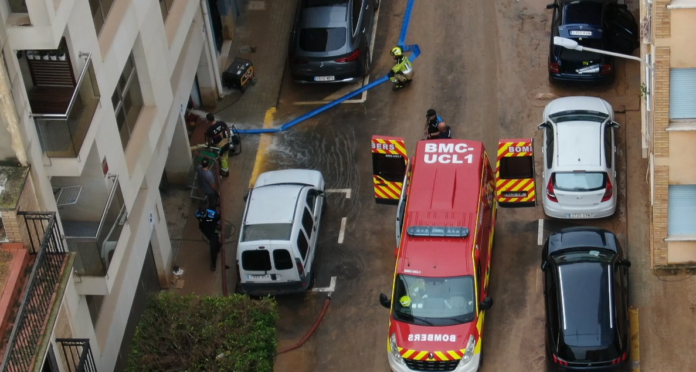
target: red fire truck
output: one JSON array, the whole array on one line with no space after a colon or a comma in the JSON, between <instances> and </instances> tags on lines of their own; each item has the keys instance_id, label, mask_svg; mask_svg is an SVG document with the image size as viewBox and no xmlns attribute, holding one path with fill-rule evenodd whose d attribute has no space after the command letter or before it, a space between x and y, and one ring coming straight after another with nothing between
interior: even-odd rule
<instances>
[{"instance_id":1,"label":"red fire truck","mask_svg":"<svg viewBox=\"0 0 696 372\"><path fill-rule=\"evenodd\" d=\"M534 202L534 172L521 172L520 167L533 166L533 162L526 162L508 158L518 158L523 140L503 140L499 146L497 166L508 174L495 174L482 142L463 140L420 141L412 158L406 158L402 138L374 136L373 141L373 168L389 162L392 172L376 169L374 174L390 175L392 179L387 181L390 187L399 186L396 225L396 265L391 298L381 293L379 302L390 310L389 329L387 340L388 360L392 370L398 372L425 371L477 371L481 356L481 342L485 313L493 305L488 290L496 211L496 183L515 193L502 200L502 192L498 197L498 202L514 203L518 201L527 205ZM531 174L532 185L527 182L510 184L510 177ZM398 141L399 152L389 153L390 141ZM385 187L383 178L375 183L375 197L379 199L378 187ZM394 177L403 164L402 179L397 184ZM404 154L402 161L388 160L399 154ZM393 155L376 162L375 157ZM375 138L383 144L376 150ZM528 154L531 158L531 139ZM508 151L511 143L514 150Z\"/></svg>"}]
</instances>

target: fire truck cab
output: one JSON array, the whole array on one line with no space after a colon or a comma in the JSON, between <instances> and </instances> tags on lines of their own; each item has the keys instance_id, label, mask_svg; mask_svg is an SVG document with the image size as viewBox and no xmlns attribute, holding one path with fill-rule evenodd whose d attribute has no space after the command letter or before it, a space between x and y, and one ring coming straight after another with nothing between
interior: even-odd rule
<instances>
[{"instance_id":1,"label":"fire truck cab","mask_svg":"<svg viewBox=\"0 0 696 372\"><path fill-rule=\"evenodd\" d=\"M380 294L380 304L390 309L389 330L387 340L388 361L392 370L398 372L425 371L446 371L469 372L478 370L481 356L481 341L485 313L492 305L492 299L487 295L496 210L496 177L482 142L452 139L418 142L414 156L408 162L397 208L396 233L396 265L391 298L384 294Z\"/></svg>"}]
</instances>

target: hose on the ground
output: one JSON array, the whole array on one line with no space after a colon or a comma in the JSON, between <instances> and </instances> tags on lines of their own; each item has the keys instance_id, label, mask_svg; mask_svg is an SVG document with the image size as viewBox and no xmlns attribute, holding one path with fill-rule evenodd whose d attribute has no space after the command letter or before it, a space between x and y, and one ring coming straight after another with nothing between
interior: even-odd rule
<instances>
[{"instance_id":1,"label":"hose on the ground","mask_svg":"<svg viewBox=\"0 0 696 372\"><path fill-rule=\"evenodd\" d=\"M331 291L327 296L322 310L314 324L303 338L299 342L292 346L283 350L279 351L277 354L279 355L296 349L302 346L312 335L316 330L320 324L328 308L331 301Z\"/></svg>"}]
</instances>

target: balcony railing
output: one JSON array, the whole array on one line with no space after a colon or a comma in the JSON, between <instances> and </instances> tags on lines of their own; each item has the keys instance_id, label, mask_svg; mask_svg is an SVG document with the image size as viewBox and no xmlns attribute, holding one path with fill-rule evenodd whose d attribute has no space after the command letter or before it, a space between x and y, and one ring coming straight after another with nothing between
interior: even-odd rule
<instances>
[{"instance_id":1,"label":"balcony railing","mask_svg":"<svg viewBox=\"0 0 696 372\"><path fill-rule=\"evenodd\" d=\"M35 255L35 260L26 285L26 289L20 303L10 336L5 346L5 353L0 368L0 372L29 372L35 363L40 341L46 330L52 328L52 324L48 324L49 315L54 305L62 300L62 295L57 297L56 293L61 284L64 272L71 269L66 265L69 255L64 245L54 213L50 212L18 212L24 218L30 241L27 248L30 254Z\"/></svg>"},{"instance_id":2,"label":"balcony railing","mask_svg":"<svg viewBox=\"0 0 696 372\"><path fill-rule=\"evenodd\" d=\"M60 344L63 352L63 360L67 368L67 372L97 372L96 364L91 351L89 339L56 339L56 342Z\"/></svg>"},{"instance_id":3,"label":"balcony railing","mask_svg":"<svg viewBox=\"0 0 696 372\"><path fill-rule=\"evenodd\" d=\"M119 184L118 179L115 179L99 221L84 221L76 220L67 213L61 212L67 243L70 251L78 253L75 260L75 270L78 275L93 276L105 276L108 269L117 244L124 226L127 220L127 212Z\"/></svg>"},{"instance_id":4,"label":"balcony railing","mask_svg":"<svg viewBox=\"0 0 696 372\"><path fill-rule=\"evenodd\" d=\"M43 61L35 63L32 68L33 78L40 81L27 93L43 151L50 158L75 158L79 153L99 103L100 95L90 53L88 54L83 68L77 82L73 85L74 78L71 78L72 68L69 60ZM61 77L51 76L52 71Z\"/></svg>"}]
</instances>

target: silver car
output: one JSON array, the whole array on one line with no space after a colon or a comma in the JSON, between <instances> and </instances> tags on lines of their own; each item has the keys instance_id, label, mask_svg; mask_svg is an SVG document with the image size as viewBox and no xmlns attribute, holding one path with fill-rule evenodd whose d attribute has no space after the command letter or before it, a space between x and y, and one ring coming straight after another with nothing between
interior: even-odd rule
<instances>
[{"instance_id":1,"label":"silver car","mask_svg":"<svg viewBox=\"0 0 696 372\"><path fill-rule=\"evenodd\" d=\"M551 217L566 219L584 219L609 217L616 211L617 199L616 194L615 129L621 127L614 120L613 110L609 103L599 98L591 97L566 97L554 100L547 105L543 115L544 121L538 128L544 130L543 155L543 178L545 190L543 201L544 212Z\"/></svg>"},{"instance_id":2,"label":"silver car","mask_svg":"<svg viewBox=\"0 0 696 372\"><path fill-rule=\"evenodd\" d=\"M357 81L369 73L371 67L370 48L370 39L374 22L374 13L379 5L379 0L299 0L289 48L289 58L290 70L294 80L301 83L328 83Z\"/></svg>"},{"instance_id":3,"label":"silver car","mask_svg":"<svg viewBox=\"0 0 696 372\"><path fill-rule=\"evenodd\" d=\"M273 295L302 292L310 288L314 279L312 267L315 255L322 212L325 206L325 184L321 172L313 170L292 169L277 171L265 172L258 177L254 187L249 193L242 223L236 258L239 285L237 291L253 295Z\"/></svg>"}]
</instances>

